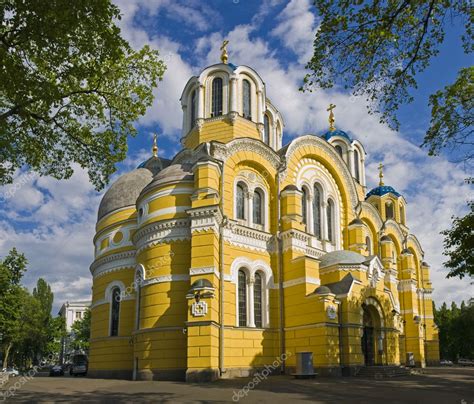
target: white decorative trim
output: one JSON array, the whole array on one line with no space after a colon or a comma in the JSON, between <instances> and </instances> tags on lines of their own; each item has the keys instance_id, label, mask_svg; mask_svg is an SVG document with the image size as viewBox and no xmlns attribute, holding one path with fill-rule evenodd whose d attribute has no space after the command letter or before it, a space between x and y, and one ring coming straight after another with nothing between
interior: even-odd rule
<instances>
[{"instance_id":1,"label":"white decorative trim","mask_svg":"<svg viewBox=\"0 0 474 404\"><path fill-rule=\"evenodd\" d=\"M161 216L172 214L183 213L192 207L190 205L176 206L165 208L159 209L148 213L148 209L149 205L145 205L146 207L142 216L138 218L138 224L140 225L150 220L151 219Z\"/></svg>"},{"instance_id":2,"label":"white decorative trim","mask_svg":"<svg viewBox=\"0 0 474 404\"><path fill-rule=\"evenodd\" d=\"M417 280L412 279L409 279L405 280L400 280L398 286L398 291L400 292L404 292L409 291L415 293L417 292L416 281Z\"/></svg>"},{"instance_id":3,"label":"white decorative trim","mask_svg":"<svg viewBox=\"0 0 474 404\"><path fill-rule=\"evenodd\" d=\"M189 281L190 277L189 275L185 274L174 274L170 275L164 275L148 279L143 282L142 286L147 286L161 283L172 282Z\"/></svg>"},{"instance_id":4,"label":"white decorative trim","mask_svg":"<svg viewBox=\"0 0 474 404\"><path fill-rule=\"evenodd\" d=\"M246 138L237 138L226 144L217 143L213 143L211 151L213 157L225 161L229 159L233 155L241 151L249 151L261 155L276 171L281 165L281 160L279 155L270 147L261 141L256 139Z\"/></svg>"},{"instance_id":5,"label":"white decorative trim","mask_svg":"<svg viewBox=\"0 0 474 404\"><path fill-rule=\"evenodd\" d=\"M320 149L327 154L332 157L332 165L336 167L337 170L343 174L343 179L349 194L350 201L352 206L347 208L355 208L359 201L355 184L351 174L346 164L344 164L334 147L320 137L313 135L305 135L299 137L292 141L286 151L285 156L287 166L295 152L300 148L307 146L312 146ZM280 180L284 181L288 173L288 167L283 172Z\"/></svg>"},{"instance_id":6,"label":"white decorative trim","mask_svg":"<svg viewBox=\"0 0 474 404\"><path fill-rule=\"evenodd\" d=\"M306 254L306 252L311 236L301 231L292 229L281 233L281 236L283 244L283 252L284 252L290 249L293 250L298 250Z\"/></svg>"},{"instance_id":7,"label":"white decorative trim","mask_svg":"<svg viewBox=\"0 0 474 404\"><path fill-rule=\"evenodd\" d=\"M108 273L124 269L134 268L136 264L135 256L137 252L133 251L121 252L123 253L112 254L94 261L90 267L90 271L94 279L95 279Z\"/></svg>"},{"instance_id":8,"label":"white decorative trim","mask_svg":"<svg viewBox=\"0 0 474 404\"><path fill-rule=\"evenodd\" d=\"M137 232L134 236L134 241L137 248L137 254L143 250L159 244L168 243L174 241L183 241L191 238L190 221L187 217L180 219L173 219L149 224L137 231Z\"/></svg>"},{"instance_id":9,"label":"white decorative trim","mask_svg":"<svg viewBox=\"0 0 474 404\"><path fill-rule=\"evenodd\" d=\"M137 227L136 223L125 225L116 227L106 232L102 232L99 238L94 239L95 249L95 257L96 259L108 252L115 249L126 247L133 246L133 242L130 238L130 232ZM121 241L117 243L113 243L113 239L118 232L122 233L123 237ZM109 241L108 246L103 249L100 248L101 244L106 238Z\"/></svg>"},{"instance_id":10,"label":"white decorative trim","mask_svg":"<svg viewBox=\"0 0 474 404\"><path fill-rule=\"evenodd\" d=\"M276 248L273 235L260 230L254 229L244 226L238 224L234 221L230 220L228 224L224 229L224 240L233 245L252 250L270 253L274 252Z\"/></svg>"},{"instance_id":11,"label":"white decorative trim","mask_svg":"<svg viewBox=\"0 0 474 404\"><path fill-rule=\"evenodd\" d=\"M190 268L190 270L189 271L191 276L198 275L210 274L214 274L217 278L220 278L220 274L216 267L212 266L210 267L202 267Z\"/></svg>"},{"instance_id":12,"label":"white decorative trim","mask_svg":"<svg viewBox=\"0 0 474 404\"><path fill-rule=\"evenodd\" d=\"M304 276L306 277L302 277L286 281L283 282L283 288L286 288L302 284L310 284L319 286L320 284L320 280L316 278L312 277L308 277Z\"/></svg>"},{"instance_id":13,"label":"white decorative trim","mask_svg":"<svg viewBox=\"0 0 474 404\"><path fill-rule=\"evenodd\" d=\"M223 219L223 216L218 205L215 205L207 207L190 209L187 212L191 218L191 233L197 232L212 231L217 234L221 233L220 232L220 225Z\"/></svg>"}]
</instances>

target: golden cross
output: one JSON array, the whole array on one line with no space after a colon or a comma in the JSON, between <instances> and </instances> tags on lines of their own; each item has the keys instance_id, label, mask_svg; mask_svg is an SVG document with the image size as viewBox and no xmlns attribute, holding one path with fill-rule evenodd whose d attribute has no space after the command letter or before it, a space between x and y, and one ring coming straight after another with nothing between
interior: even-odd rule
<instances>
[{"instance_id":1,"label":"golden cross","mask_svg":"<svg viewBox=\"0 0 474 404\"><path fill-rule=\"evenodd\" d=\"M331 132L335 130L336 129L334 124L335 122L335 117L333 111L333 109L337 106L333 104L331 102L327 111L330 112L328 122L329 120L330 127L329 125L329 129Z\"/></svg>"},{"instance_id":2,"label":"golden cross","mask_svg":"<svg viewBox=\"0 0 474 404\"><path fill-rule=\"evenodd\" d=\"M154 134L153 137L153 145L152 149L153 153L153 156L156 157L158 156L158 152L157 139L157 134Z\"/></svg>"},{"instance_id":3,"label":"golden cross","mask_svg":"<svg viewBox=\"0 0 474 404\"><path fill-rule=\"evenodd\" d=\"M221 62L225 64L227 64L228 60L227 48L226 48L229 42L228 40L224 40L220 48L221 52L222 50L221 57Z\"/></svg>"},{"instance_id":4,"label":"golden cross","mask_svg":"<svg viewBox=\"0 0 474 404\"><path fill-rule=\"evenodd\" d=\"M381 162L378 167L379 169L379 176L380 180L379 182L379 186L384 186L383 177L384 177L383 172L384 165Z\"/></svg>"}]
</instances>

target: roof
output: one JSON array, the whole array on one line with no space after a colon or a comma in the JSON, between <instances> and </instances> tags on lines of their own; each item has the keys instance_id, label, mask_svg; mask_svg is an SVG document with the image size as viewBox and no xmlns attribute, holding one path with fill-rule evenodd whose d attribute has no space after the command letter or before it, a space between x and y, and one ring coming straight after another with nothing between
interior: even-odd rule
<instances>
[{"instance_id":1,"label":"roof","mask_svg":"<svg viewBox=\"0 0 474 404\"><path fill-rule=\"evenodd\" d=\"M153 177L165 166L169 164L169 160L163 160L157 157L153 156L143 162L134 170L119 177L110 187L104 195L100 203L98 213L98 221L108 214L118 209L134 205L143 188L152 181Z\"/></svg>"},{"instance_id":2,"label":"roof","mask_svg":"<svg viewBox=\"0 0 474 404\"><path fill-rule=\"evenodd\" d=\"M351 273L349 273L340 281L332 283L325 285L327 287L336 295L347 294L351 288L352 285L355 280L355 279Z\"/></svg>"},{"instance_id":3,"label":"roof","mask_svg":"<svg viewBox=\"0 0 474 404\"><path fill-rule=\"evenodd\" d=\"M366 195L366 199L373 195L380 196L382 196L388 193L391 193L398 197L402 196L398 192L397 193L393 187L383 185L385 186L379 186L373 189Z\"/></svg>"},{"instance_id":4,"label":"roof","mask_svg":"<svg viewBox=\"0 0 474 404\"><path fill-rule=\"evenodd\" d=\"M173 164L165 168L156 174L153 179L147 186L143 188L142 193L144 193L153 188L172 182L189 181L194 181L194 176L192 170L192 164L186 163L180 163L178 164Z\"/></svg>"},{"instance_id":5,"label":"roof","mask_svg":"<svg viewBox=\"0 0 474 404\"><path fill-rule=\"evenodd\" d=\"M352 142L352 138L344 131L336 129L332 131L328 131L323 135L322 136L323 138L328 141L331 138L335 136L340 136L345 138L351 142Z\"/></svg>"},{"instance_id":6,"label":"roof","mask_svg":"<svg viewBox=\"0 0 474 404\"><path fill-rule=\"evenodd\" d=\"M353 264L361 264L367 261L369 257L367 257L355 252L346 250L339 250L337 251L330 252L322 256L320 263L320 268L328 267L333 265L340 264L344 264L348 265Z\"/></svg>"}]
</instances>

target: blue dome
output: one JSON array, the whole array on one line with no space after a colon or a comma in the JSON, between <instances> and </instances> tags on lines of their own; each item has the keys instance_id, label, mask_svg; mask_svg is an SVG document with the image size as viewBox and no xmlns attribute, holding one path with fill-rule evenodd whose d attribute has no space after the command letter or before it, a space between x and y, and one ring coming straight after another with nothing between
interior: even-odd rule
<instances>
[{"instance_id":1,"label":"blue dome","mask_svg":"<svg viewBox=\"0 0 474 404\"><path fill-rule=\"evenodd\" d=\"M345 132L341 130L336 129L336 130L327 132L323 135L322 136L324 139L328 141L331 137L335 136L339 136L344 137L351 142L352 142L352 140L350 136Z\"/></svg>"},{"instance_id":2,"label":"blue dome","mask_svg":"<svg viewBox=\"0 0 474 404\"><path fill-rule=\"evenodd\" d=\"M402 196L398 192L397 193L393 187L383 185L385 186L379 186L373 189L366 195L366 199L373 195L380 196L382 196L388 193L391 193L398 197Z\"/></svg>"}]
</instances>

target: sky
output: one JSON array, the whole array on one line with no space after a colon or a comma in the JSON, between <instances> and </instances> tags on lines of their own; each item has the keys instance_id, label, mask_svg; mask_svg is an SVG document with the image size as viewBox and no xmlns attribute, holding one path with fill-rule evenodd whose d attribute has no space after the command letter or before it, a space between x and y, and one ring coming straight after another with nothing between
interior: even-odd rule
<instances>
[{"instance_id":1,"label":"sky","mask_svg":"<svg viewBox=\"0 0 474 404\"><path fill-rule=\"evenodd\" d=\"M381 124L377 116L367 114L365 101L339 89L303 93L298 90L307 71L304 66L311 56L313 39L318 26L318 19L311 0L265 0L256 2L248 0L115 0L124 15L118 23L126 40L137 50L146 44L159 51L168 69L155 91L156 98L153 105L137 123L138 136L130 140L128 158L117 166L118 170L111 180L131 170L151 155L152 133L158 133L159 155L171 159L180 149L181 125L182 119L179 98L187 80L208 65L219 63L219 47L224 38L229 40L229 61L234 64L251 66L260 74L266 85L267 95L282 114L285 122L284 144L303 134L322 134L328 127L326 109L330 102L335 104L336 126L362 142L367 152L366 171L368 188L376 187L378 180L377 164L384 162L385 183L404 195L407 201L407 225L418 238L425 252L425 260L430 264L435 303L467 300L474 295L474 288L468 279L445 279L442 230L450 227L452 215L462 215L466 210L466 201L472 197L472 190L464 183L465 167L446 156L428 157L426 150L419 147L430 118L430 112L427 101L430 94L453 81L459 68L470 63L460 47L460 26L449 25L445 41L438 56L426 71L418 75L419 89L412 91L416 101L401 108L398 115L401 122L400 130L396 132ZM0 256L4 256L13 245L26 254L30 263L24 279L25 286L32 288L40 276L51 284L55 297L53 310L57 312L64 301L89 299L92 282L89 267L93 259L93 240L98 207L103 193L96 192L90 183L86 172L77 166L74 175L68 181L59 181L24 171L18 174L13 185L3 188L0 200Z\"/></svg>"}]
</instances>

